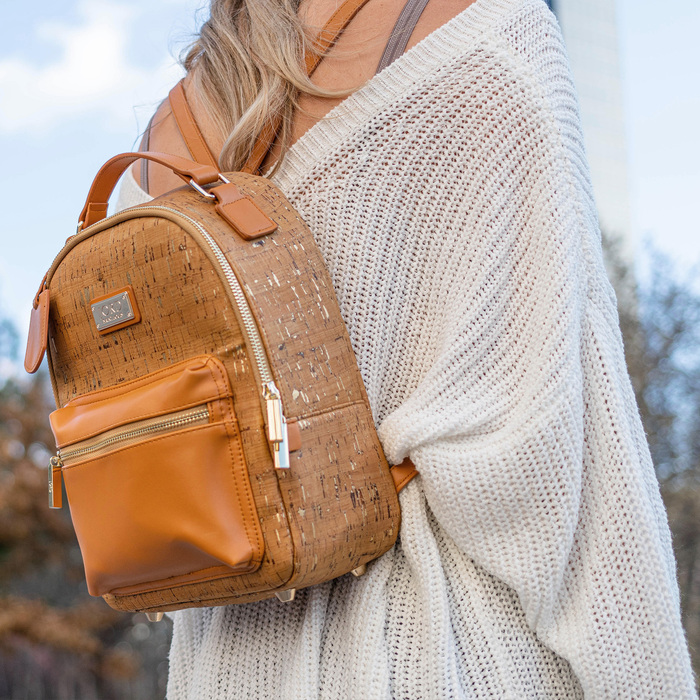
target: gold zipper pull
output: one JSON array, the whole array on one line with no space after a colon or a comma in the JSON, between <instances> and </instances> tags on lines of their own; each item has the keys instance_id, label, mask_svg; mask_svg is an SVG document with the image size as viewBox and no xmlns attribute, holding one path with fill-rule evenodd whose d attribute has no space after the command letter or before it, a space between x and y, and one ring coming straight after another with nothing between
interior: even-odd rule
<instances>
[{"instance_id":1,"label":"gold zipper pull","mask_svg":"<svg viewBox=\"0 0 700 700\"><path fill-rule=\"evenodd\" d=\"M63 465L59 451L56 456L51 457L48 470L48 484L49 508L58 509L62 508L62 486L61 469Z\"/></svg>"},{"instance_id":2,"label":"gold zipper pull","mask_svg":"<svg viewBox=\"0 0 700 700\"><path fill-rule=\"evenodd\" d=\"M263 396L266 402L268 439L271 445L275 469L288 469L290 465L289 459L288 438L286 420L283 413L281 400L279 392L274 382L268 382L264 385L263 392Z\"/></svg>"},{"instance_id":3,"label":"gold zipper pull","mask_svg":"<svg viewBox=\"0 0 700 700\"><path fill-rule=\"evenodd\" d=\"M268 439L271 443L278 444L283 441L283 418L281 406L281 400L277 397L266 398L267 416Z\"/></svg>"}]
</instances>

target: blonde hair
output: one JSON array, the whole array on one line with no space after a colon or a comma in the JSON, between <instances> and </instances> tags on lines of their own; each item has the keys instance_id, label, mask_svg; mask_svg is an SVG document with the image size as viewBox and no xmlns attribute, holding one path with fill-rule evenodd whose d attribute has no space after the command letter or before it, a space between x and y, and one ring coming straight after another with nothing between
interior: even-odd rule
<instances>
[{"instance_id":1,"label":"blonde hair","mask_svg":"<svg viewBox=\"0 0 700 700\"><path fill-rule=\"evenodd\" d=\"M299 0L212 0L209 19L204 23L197 39L188 49L183 61L189 80L206 112L225 141L219 157L219 165L224 172L241 170L254 146L256 138L267 123L277 117L281 117L281 127L278 135L282 151L272 172L277 172L288 149L293 116L301 92L322 97L347 97L354 89L336 91L321 89L314 85L306 74L304 59L305 52L318 52L313 40L317 32L306 26L298 16Z\"/></svg>"}]
</instances>

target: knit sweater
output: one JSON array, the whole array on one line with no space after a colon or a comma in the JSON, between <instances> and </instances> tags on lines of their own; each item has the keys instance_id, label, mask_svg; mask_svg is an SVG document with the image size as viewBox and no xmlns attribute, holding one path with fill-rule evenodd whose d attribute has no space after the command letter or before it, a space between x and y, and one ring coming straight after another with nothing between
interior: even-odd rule
<instances>
[{"instance_id":1,"label":"knit sweater","mask_svg":"<svg viewBox=\"0 0 700 700\"><path fill-rule=\"evenodd\" d=\"M558 23L542 0L478 0L370 80L295 143L274 180L310 226L327 264L363 377L383 448L391 464L410 456L421 474L400 495L402 518L399 541L358 579L350 575L298 592L293 603L265 602L175 611L168 686L168 700L255 699L311 700L484 698L524 700L588 698L676 700L696 697L679 608L679 596L668 524L625 361L614 292L606 273L574 89ZM129 173L122 184L119 208L148 201Z\"/></svg>"}]
</instances>

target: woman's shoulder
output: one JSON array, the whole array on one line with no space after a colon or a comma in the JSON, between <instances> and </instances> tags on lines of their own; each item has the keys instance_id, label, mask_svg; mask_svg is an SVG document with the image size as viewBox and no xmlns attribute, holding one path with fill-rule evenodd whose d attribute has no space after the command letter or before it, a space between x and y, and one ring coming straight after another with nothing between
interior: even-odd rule
<instances>
[{"instance_id":1,"label":"woman's shoulder","mask_svg":"<svg viewBox=\"0 0 700 700\"><path fill-rule=\"evenodd\" d=\"M413 30L405 50L409 52L424 41L436 45L435 38L444 35L445 43L452 43L448 54L453 55L469 49L476 42L481 44L496 40L502 47L510 41L512 54L521 53L526 60L533 57L537 47L537 35L557 34L556 21L543 0L429 0ZM406 4L406 0L371 0L363 6L314 73L314 82L324 88L340 90L357 88L367 83L374 75L394 25ZM188 157L188 152L166 100L155 113L150 132L150 149ZM292 144L343 100L301 95L292 130ZM339 0L309 0L301 5L299 12L311 29L320 29L339 5ZM223 140L208 120L191 88L186 88L193 112L207 141L214 153L223 146ZM149 192L157 195L181 184L172 174L157 166L150 169ZM140 183L139 165L135 164L133 171L136 182ZM427 64L424 73L431 69Z\"/></svg>"},{"instance_id":2,"label":"woman's shoulder","mask_svg":"<svg viewBox=\"0 0 700 700\"><path fill-rule=\"evenodd\" d=\"M399 16L406 5L408 0L369 0L359 11L319 65L314 74L314 82L324 88L339 90L356 88L368 81L375 73L385 47ZM407 43L406 50L410 50L428 36L472 5L485 0L428 0ZM188 151L180 135L166 100L158 109L152 121L148 148L187 157ZM304 95L300 99L300 108L293 128L292 141L296 140L343 99L318 98ZM299 13L311 32L318 32L340 5L339 0L308 0L300 4ZM215 152L223 145L222 139L199 106L191 89L187 88L188 98L205 138ZM171 174L159 168L153 168L153 174L149 178L149 190L157 195L179 184ZM136 181L140 182L140 170L137 163L133 170Z\"/></svg>"}]
</instances>

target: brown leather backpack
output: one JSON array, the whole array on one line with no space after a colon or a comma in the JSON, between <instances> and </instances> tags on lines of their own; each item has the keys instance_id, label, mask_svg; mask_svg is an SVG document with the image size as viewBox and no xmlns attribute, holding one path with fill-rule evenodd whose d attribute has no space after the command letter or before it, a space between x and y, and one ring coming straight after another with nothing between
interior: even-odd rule
<instances>
[{"instance_id":1,"label":"brown leather backpack","mask_svg":"<svg viewBox=\"0 0 700 700\"><path fill-rule=\"evenodd\" d=\"M400 530L397 491L416 474L409 460L390 471L376 434L367 396L326 267L309 229L278 188L255 173L267 150L259 145L251 157L250 172L220 174L215 166L152 152L120 154L106 163L96 176L80 218L79 230L58 253L34 299L25 365L28 372L36 372L46 351L57 410L50 415L58 450L49 467L50 506L60 508L63 480L83 557L89 593L102 596L114 609L149 612L149 619L160 619L162 611L254 601L275 595L283 601L293 600L295 590L352 572L360 576L366 564L392 547ZM139 157L167 166L189 185L105 219L108 199L121 174ZM365 0L347 1L326 31L328 46Z\"/></svg>"}]
</instances>

